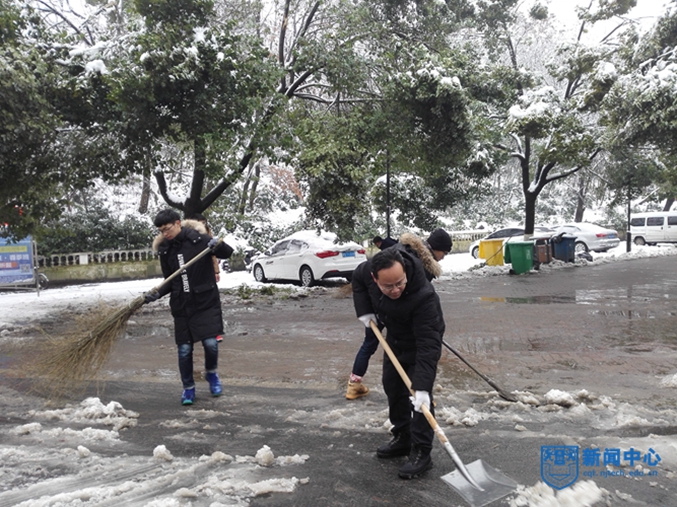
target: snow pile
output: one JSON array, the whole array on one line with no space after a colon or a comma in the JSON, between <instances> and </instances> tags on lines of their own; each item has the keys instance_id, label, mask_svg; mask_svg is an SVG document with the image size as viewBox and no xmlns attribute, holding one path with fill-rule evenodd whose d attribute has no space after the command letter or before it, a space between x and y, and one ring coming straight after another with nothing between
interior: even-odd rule
<instances>
[{"instance_id":1,"label":"snow pile","mask_svg":"<svg viewBox=\"0 0 677 507\"><path fill-rule=\"evenodd\" d=\"M465 412L461 412L454 407L444 407L436 412L439 420L442 420L446 423L453 426L463 426L472 427L477 426L484 416L473 408L469 408Z\"/></svg>"},{"instance_id":2,"label":"snow pile","mask_svg":"<svg viewBox=\"0 0 677 507\"><path fill-rule=\"evenodd\" d=\"M58 428L48 429L44 428L42 424L35 422L15 427L9 430L10 434L23 437L31 437L28 439L43 443L47 440L56 441L72 441L83 440L88 441L111 442L118 441L120 436L117 431L100 430L91 428L86 428L82 430L76 430L69 428Z\"/></svg>"},{"instance_id":3,"label":"snow pile","mask_svg":"<svg viewBox=\"0 0 677 507\"><path fill-rule=\"evenodd\" d=\"M92 397L84 400L77 406L68 406L64 409L40 411L33 410L29 412L29 416L42 420L55 421L68 421L80 423L97 424L101 424L107 426L113 426L114 430L119 430L123 428L136 426L139 414L133 411L125 410L119 402L111 401L105 406L98 397Z\"/></svg>"},{"instance_id":4,"label":"snow pile","mask_svg":"<svg viewBox=\"0 0 677 507\"><path fill-rule=\"evenodd\" d=\"M576 403L573 397L570 393L555 389L552 389L546 393L545 396L547 403L552 404L559 405L566 408L573 407Z\"/></svg>"},{"instance_id":5,"label":"snow pile","mask_svg":"<svg viewBox=\"0 0 677 507\"><path fill-rule=\"evenodd\" d=\"M163 445L159 445L153 449L153 457L159 461L172 461L174 458L170 451Z\"/></svg>"},{"instance_id":6,"label":"snow pile","mask_svg":"<svg viewBox=\"0 0 677 507\"><path fill-rule=\"evenodd\" d=\"M663 377L660 383L661 387L677 387L677 373Z\"/></svg>"},{"instance_id":7,"label":"snow pile","mask_svg":"<svg viewBox=\"0 0 677 507\"><path fill-rule=\"evenodd\" d=\"M154 505L164 507L186 505L186 501L196 506L219 505L248 507L251 498L272 493L293 493L299 485L310 483L308 478L271 476L265 477L261 471L275 470L279 467L302 465L309 459L308 455L281 456L270 462L264 470L256 462L274 455L269 446L264 445L255 456L241 456L236 460L221 451L197 458L175 458L165 445L156 445L151 456L132 456L117 453L110 456L93 452L83 445L71 446L66 440L61 439L51 443L40 441L34 445L0 446L0 459L3 464L2 478L6 487L0 494L0 503L22 507L36 507L46 505L58 505L62 507L76 507L84 505L133 505L141 498L153 499L150 503L144 502L143 506ZM17 435L41 431L41 423L30 423L11 433Z\"/></svg>"},{"instance_id":8,"label":"snow pile","mask_svg":"<svg viewBox=\"0 0 677 507\"><path fill-rule=\"evenodd\" d=\"M615 416L614 427L629 427L652 426L666 426L671 423L667 420L656 416L658 414L649 414L644 407L640 407L627 403L623 403L618 406L618 410ZM664 411L662 413L667 415L671 412L674 414L674 411Z\"/></svg>"},{"instance_id":9,"label":"snow pile","mask_svg":"<svg viewBox=\"0 0 677 507\"><path fill-rule=\"evenodd\" d=\"M488 421L513 426L518 423L517 431L527 431L530 423L541 425L551 422L554 415L559 421L569 420L576 423L582 429L598 428L604 431L617 428L646 427L677 425L677 411L670 408L659 409L631 403L618 403L608 396L603 395L599 396L584 389L572 392L556 389L552 389L542 396L526 391L514 391L517 402L507 402L494 393L461 392L444 388L436 392L438 420L452 426L480 427ZM480 395L487 398L485 403L477 402Z\"/></svg>"},{"instance_id":10,"label":"snow pile","mask_svg":"<svg viewBox=\"0 0 677 507\"><path fill-rule=\"evenodd\" d=\"M274 463L275 459L274 454L268 446L264 445L261 449L258 450L255 456L256 462L261 466L270 466Z\"/></svg>"},{"instance_id":11,"label":"snow pile","mask_svg":"<svg viewBox=\"0 0 677 507\"><path fill-rule=\"evenodd\" d=\"M527 488L521 485L517 488L516 497L510 500L509 507L590 507L602 500L609 498L610 494L607 490L598 487L594 481L589 480L575 483L573 486L564 489L557 492L542 482L539 482L534 486Z\"/></svg>"}]
</instances>

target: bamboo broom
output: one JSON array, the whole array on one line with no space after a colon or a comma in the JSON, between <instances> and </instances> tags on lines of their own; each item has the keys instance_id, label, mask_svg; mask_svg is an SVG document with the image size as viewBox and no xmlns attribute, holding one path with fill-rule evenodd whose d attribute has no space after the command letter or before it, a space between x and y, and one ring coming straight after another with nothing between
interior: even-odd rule
<instances>
[{"instance_id":1,"label":"bamboo broom","mask_svg":"<svg viewBox=\"0 0 677 507\"><path fill-rule=\"evenodd\" d=\"M137 297L127 304L114 308L102 305L79 320L73 332L68 334L64 339L52 342L47 348L46 353L37 361L32 369L38 381L38 390L47 392L50 399L59 398L69 391L84 388L87 382L95 379L98 373L108 358L118 338L124 333L129 319L144 303L144 295ZM155 293L190 266L212 251L212 248L206 248L150 291ZM223 241L219 238L217 245Z\"/></svg>"}]
</instances>

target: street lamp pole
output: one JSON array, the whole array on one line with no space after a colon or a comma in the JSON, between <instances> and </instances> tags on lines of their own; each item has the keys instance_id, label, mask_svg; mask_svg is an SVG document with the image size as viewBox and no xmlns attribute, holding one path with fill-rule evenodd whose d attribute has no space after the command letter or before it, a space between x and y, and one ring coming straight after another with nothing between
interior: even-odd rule
<instances>
[{"instance_id":1,"label":"street lamp pole","mask_svg":"<svg viewBox=\"0 0 677 507\"><path fill-rule=\"evenodd\" d=\"M631 252L631 248L632 242L630 225L631 217L631 199L632 195L630 183L628 184L627 207L626 230L626 252Z\"/></svg>"},{"instance_id":2,"label":"street lamp pole","mask_svg":"<svg viewBox=\"0 0 677 507\"><path fill-rule=\"evenodd\" d=\"M390 238L390 160L389 153L390 152L386 151L386 237Z\"/></svg>"}]
</instances>

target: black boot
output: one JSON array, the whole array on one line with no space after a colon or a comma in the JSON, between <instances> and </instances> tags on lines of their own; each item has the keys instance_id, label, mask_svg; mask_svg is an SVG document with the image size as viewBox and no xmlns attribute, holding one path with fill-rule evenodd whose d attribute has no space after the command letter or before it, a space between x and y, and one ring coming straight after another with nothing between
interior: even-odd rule
<instances>
[{"instance_id":1,"label":"black boot","mask_svg":"<svg viewBox=\"0 0 677 507\"><path fill-rule=\"evenodd\" d=\"M410 436L408 432L401 432L394 435L394 438L387 444L380 446L377 450L377 456L380 458L391 458L410 455L411 447Z\"/></svg>"},{"instance_id":2,"label":"black boot","mask_svg":"<svg viewBox=\"0 0 677 507\"><path fill-rule=\"evenodd\" d=\"M413 447L408 462L400 468L398 474L401 479L412 479L425 471L431 469L433 465L430 453L431 451L427 449L422 449L418 447Z\"/></svg>"}]
</instances>

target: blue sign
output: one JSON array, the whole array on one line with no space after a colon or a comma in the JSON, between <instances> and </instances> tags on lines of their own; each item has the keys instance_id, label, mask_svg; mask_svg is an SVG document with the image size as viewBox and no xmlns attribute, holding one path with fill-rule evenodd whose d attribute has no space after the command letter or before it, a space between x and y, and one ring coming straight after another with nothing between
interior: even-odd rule
<instances>
[{"instance_id":1,"label":"blue sign","mask_svg":"<svg viewBox=\"0 0 677 507\"><path fill-rule=\"evenodd\" d=\"M578 446L541 446L541 476L544 482L555 489L560 490L569 486L575 482L578 478L579 471Z\"/></svg>"},{"instance_id":2,"label":"blue sign","mask_svg":"<svg viewBox=\"0 0 677 507\"><path fill-rule=\"evenodd\" d=\"M32 238L29 236L16 243L5 240L4 243L0 242L0 284L27 283L34 281L33 254Z\"/></svg>"}]
</instances>

